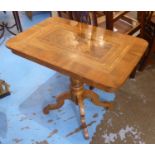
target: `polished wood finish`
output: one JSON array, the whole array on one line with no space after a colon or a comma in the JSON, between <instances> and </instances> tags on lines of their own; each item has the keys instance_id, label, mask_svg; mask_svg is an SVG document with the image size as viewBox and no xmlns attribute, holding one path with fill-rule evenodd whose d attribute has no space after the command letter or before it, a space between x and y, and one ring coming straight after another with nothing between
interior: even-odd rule
<instances>
[{"instance_id":1,"label":"polished wood finish","mask_svg":"<svg viewBox=\"0 0 155 155\"><path fill-rule=\"evenodd\" d=\"M54 18L49 18L42 22L34 26L28 30L22 33L11 39L7 42L7 46L12 49L13 52L26 58L34 61L44 65L50 68L72 77L75 77L88 84L109 91L113 91L119 88L126 80L133 69L137 64L144 53L147 46L147 42L145 40L126 35L121 34L88 25L61 18L56 17Z\"/></svg>"},{"instance_id":2,"label":"polished wood finish","mask_svg":"<svg viewBox=\"0 0 155 155\"><path fill-rule=\"evenodd\" d=\"M43 110L44 114L48 114L50 110L58 109L59 108L63 106L66 99L69 99L73 101L78 105L79 105L81 119L82 129L83 127L84 136L87 140L89 137L88 131L85 119L85 113L84 102L83 104L84 99L89 98L91 99L92 103L96 104L98 106L103 106L103 107L108 109L113 107L113 104L109 102L105 101L100 101L99 96L97 94L90 90L85 90L82 82L76 79L71 78L71 82L70 91L66 92L63 93L58 96L57 95L56 101L58 102L54 104L50 104L46 106Z\"/></svg>"},{"instance_id":3,"label":"polished wood finish","mask_svg":"<svg viewBox=\"0 0 155 155\"><path fill-rule=\"evenodd\" d=\"M26 31L7 41L7 47L11 49L14 53L28 59L48 67L71 77L71 86L69 91L64 93L57 97L57 103L53 104L50 104L43 110L45 114L48 114L50 110L56 109L62 107L65 99L71 99L79 106L81 118L81 122L84 133L85 138L89 138L87 127L85 120L85 116L83 100L86 98L90 98L92 102L98 106L102 106L106 108L111 108L112 104L106 101L100 101L98 95L91 90L84 90L83 86L85 83L92 86L103 89L107 91L114 91L121 87L137 64L145 52L148 44L145 40L134 37L113 32L102 28L96 27L82 23L57 17L52 17L54 18L49 18L42 22L34 26Z\"/></svg>"}]
</instances>

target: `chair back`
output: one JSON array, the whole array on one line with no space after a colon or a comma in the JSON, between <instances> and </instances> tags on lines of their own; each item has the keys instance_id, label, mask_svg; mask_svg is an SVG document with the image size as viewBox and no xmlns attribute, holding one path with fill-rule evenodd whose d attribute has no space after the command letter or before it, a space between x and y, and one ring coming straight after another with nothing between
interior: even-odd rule
<instances>
[{"instance_id":1,"label":"chair back","mask_svg":"<svg viewBox=\"0 0 155 155\"><path fill-rule=\"evenodd\" d=\"M91 20L90 16L89 11L72 11L72 14L73 20L77 20L76 21L88 24L91 24Z\"/></svg>"}]
</instances>

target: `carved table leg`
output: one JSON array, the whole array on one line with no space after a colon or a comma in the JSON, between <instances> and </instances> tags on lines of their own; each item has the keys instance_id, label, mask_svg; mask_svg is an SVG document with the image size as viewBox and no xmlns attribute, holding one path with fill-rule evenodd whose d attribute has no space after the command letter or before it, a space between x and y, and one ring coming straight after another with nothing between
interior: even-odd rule
<instances>
[{"instance_id":1,"label":"carved table leg","mask_svg":"<svg viewBox=\"0 0 155 155\"><path fill-rule=\"evenodd\" d=\"M79 97L78 98L78 102L80 110L81 122L84 134L84 136L87 140L89 137L88 131L85 119L85 113L83 100L81 96Z\"/></svg>"},{"instance_id":2,"label":"carved table leg","mask_svg":"<svg viewBox=\"0 0 155 155\"><path fill-rule=\"evenodd\" d=\"M70 99L70 92L66 92L62 94L58 95L60 96L57 96L56 100L58 102L54 104L50 104L46 106L43 110L44 114L48 114L50 110L58 109L59 108L63 106L64 104L65 99Z\"/></svg>"},{"instance_id":3,"label":"carved table leg","mask_svg":"<svg viewBox=\"0 0 155 155\"><path fill-rule=\"evenodd\" d=\"M84 137L87 139L89 138L88 131L85 119L85 115L84 106L83 100L86 98L90 98L94 104L99 105L97 106L102 106L106 108L111 108L113 105L109 102L105 101L105 102L99 100L99 96L91 90L84 90L83 83L76 79L71 78L71 84L70 91L68 92L66 92L58 96L56 100L57 100L57 103L53 104L50 104L46 106L43 110L44 114L48 114L50 110L58 109L64 105L64 100L66 99L70 99L76 103L79 106L81 119L82 128L83 128Z\"/></svg>"},{"instance_id":4,"label":"carved table leg","mask_svg":"<svg viewBox=\"0 0 155 155\"><path fill-rule=\"evenodd\" d=\"M84 93L83 82L82 84L79 80L71 79L71 91L72 99L74 99L77 103L79 105L81 120L82 127L83 129L84 136L87 140L89 138L88 131L85 119L85 115L84 106L83 99L84 101L83 94Z\"/></svg>"},{"instance_id":5,"label":"carved table leg","mask_svg":"<svg viewBox=\"0 0 155 155\"><path fill-rule=\"evenodd\" d=\"M86 98L90 98L94 104L98 105L96 106L101 106L105 108L109 108L108 109L113 107L113 104L111 102L105 101L100 101L99 96L97 94L90 90L85 90L83 95L85 99Z\"/></svg>"}]
</instances>

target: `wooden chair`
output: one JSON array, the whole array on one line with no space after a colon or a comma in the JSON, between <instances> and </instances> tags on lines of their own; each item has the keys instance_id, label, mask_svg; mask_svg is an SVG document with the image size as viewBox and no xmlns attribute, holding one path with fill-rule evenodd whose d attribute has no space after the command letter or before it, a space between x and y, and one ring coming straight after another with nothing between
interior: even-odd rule
<instances>
[{"instance_id":1,"label":"wooden chair","mask_svg":"<svg viewBox=\"0 0 155 155\"><path fill-rule=\"evenodd\" d=\"M139 12L137 12L137 16L138 17L134 18L129 15L132 12L128 11L123 11L117 12L111 11L107 11L105 12L106 20L106 28L110 30L114 30L114 28L115 24L119 22L120 23L124 23L124 25L128 26L129 30L127 30L124 32L123 33L127 34L132 35L138 31L140 31L140 32L139 36L143 37L143 33L144 17L144 13L143 11ZM119 33L119 30L118 31Z\"/></svg>"},{"instance_id":2,"label":"wooden chair","mask_svg":"<svg viewBox=\"0 0 155 155\"><path fill-rule=\"evenodd\" d=\"M90 16L89 11L72 11L72 15L74 21L75 19L76 21L88 24L92 24L90 23L92 22Z\"/></svg>"},{"instance_id":3,"label":"wooden chair","mask_svg":"<svg viewBox=\"0 0 155 155\"><path fill-rule=\"evenodd\" d=\"M73 20L77 20L75 21L82 22L88 24L95 25L93 26L98 26L97 19L100 15L101 17L101 13L93 11L58 11L58 16L60 17L67 18Z\"/></svg>"},{"instance_id":4,"label":"wooden chair","mask_svg":"<svg viewBox=\"0 0 155 155\"><path fill-rule=\"evenodd\" d=\"M148 41L149 45L148 50L145 54L140 65L139 71L140 70L144 70L144 69L147 64L148 59L150 55L154 52L155 52L155 16L153 16L153 11L146 11L145 13L144 32L144 36L143 38Z\"/></svg>"},{"instance_id":5,"label":"wooden chair","mask_svg":"<svg viewBox=\"0 0 155 155\"><path fill-rule=\"evenodd\" d=\"M73 19L72 15L72 11L58 11L58 16L61 17L71 19Z\"/></svg>"},{"instance_id":6,"label":"wooden chair","mask_svg":"<svg viewBox=\"0 0 155 155\"><path fill-rule=\"evenodd\" d=\"M91 14L90 15L92 20L92 25L96 26L100 26L103 27L103 23L105 20L105 15L104 11L93 11L89 13Z\"/></svg>"}]
</instances>

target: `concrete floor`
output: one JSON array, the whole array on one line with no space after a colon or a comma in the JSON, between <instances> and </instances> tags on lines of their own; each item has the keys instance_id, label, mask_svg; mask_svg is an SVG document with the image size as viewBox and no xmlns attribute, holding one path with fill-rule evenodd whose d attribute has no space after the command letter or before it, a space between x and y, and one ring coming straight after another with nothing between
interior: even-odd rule
<instances>
[{"instance_id":1,"label":"concrete floor","mask_svg":"<svg viewBox=\"0 0 155 155\"><path fill-rule=\"evenodd\" d=\"M108 111L105 116L101 123L97 128L96 132L92 139L91 143L155 143L155 81L154 83L155 77L155 54L153 54L150 60L153 61L146 68L143 72L141 72L137 73L136 78L133 80L128 80L124 86L118 91L116 93L115 107L112 111Z\"/></svg>"}]
</instances>

